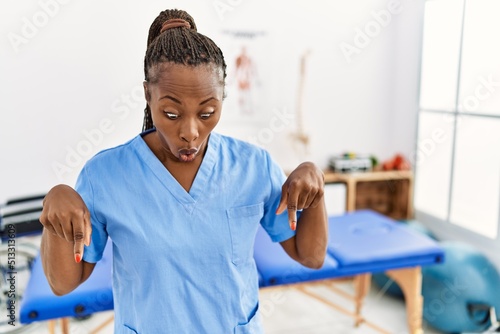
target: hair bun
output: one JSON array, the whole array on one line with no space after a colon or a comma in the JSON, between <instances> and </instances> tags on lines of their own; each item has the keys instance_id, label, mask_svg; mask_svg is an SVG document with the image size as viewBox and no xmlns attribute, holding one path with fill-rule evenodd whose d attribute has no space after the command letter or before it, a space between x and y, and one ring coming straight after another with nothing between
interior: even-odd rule
<instances>
[{"instance_id":1,"label":"hair bun","mask_svg":"<svg viewBox=\"0 0 500 334\"><path fill-rule=\"evenodd\" d=\"M177 18L173 19L170 19L164 22L161 28L160 33L160 34L164 32L166 30L180 27L184 27L188 29L191 29L191 24L187 21L183 19Z\"/></svg>"}]
</instances>

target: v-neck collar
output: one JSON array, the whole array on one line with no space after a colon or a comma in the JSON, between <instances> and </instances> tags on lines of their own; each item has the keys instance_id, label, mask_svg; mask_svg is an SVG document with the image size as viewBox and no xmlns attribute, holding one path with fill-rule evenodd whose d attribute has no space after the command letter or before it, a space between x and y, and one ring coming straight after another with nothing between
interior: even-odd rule
<instances>
[{"instance_id":1,"label":"v-neck collar","mask_svg":"<svg viewBox=\"0 0 500 334\"><path fill-rule=\"evenodd\" d=\"M151 130L138 135L135 139L135 145L137 152L140 157L163 185L173 196L180 203L190 212L194 209L194 205L200 197L202 197L204 192L207 187L206 185L215 166L219 152L219 147L221 138L219 134L212 132L209 137L205 154L191 186L190 190L188 193L162 163L151 150L143 138L144 135L155 130Z\"/></svg>"}]
</instances>

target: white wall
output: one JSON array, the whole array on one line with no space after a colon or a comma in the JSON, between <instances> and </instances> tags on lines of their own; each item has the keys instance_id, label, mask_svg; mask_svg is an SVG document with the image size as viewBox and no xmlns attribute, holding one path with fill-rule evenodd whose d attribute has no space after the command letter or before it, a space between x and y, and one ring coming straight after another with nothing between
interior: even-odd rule
<instances>
[{"instance_id":1,"label":"white wall","mask_svg":"<svg viewBox=\"0 0 500 334\"><path fill-rule=\"evenodd\" d=\"M141 88L143 77L143 60L149 26L160 11L167 8L183 8L193 15L201 32L209 36L225 50L231 48L222 31L229 29L266 31L272 43L267 53L266 96L263 107L270 112L257 128L222 120L217 131L246 139L256 135L268 125L275 109L295 112L300 53L311 48L304 97L305 127L311 138L311 150L308 156L296 154L288 139L295 126L292 122L284 131L275 131L273 141L262 143L287 170L303 159L310 159L325 167L330 156L347 150L377 155L382 161L398 151L409 155L414 147L420 49L422 2L402 0L400 12L381 25L376 20L374 14L387 9L391 0L329 1L316 0L300 1L229 0L211 1L85 1L67 0L13 1L0 2L0 202L12 197L44 192L57 183L73 184L86 159L100 150L119 144L135 136L141 129L144 104ZM358 29L375 28L380 27L349 62L339 47L347 43L355 47L355 38L360 39ZM30 31L28 21L40 25ZM229 96L226 102L230 107L233 97Z\"/></svg>"}]
</instances>

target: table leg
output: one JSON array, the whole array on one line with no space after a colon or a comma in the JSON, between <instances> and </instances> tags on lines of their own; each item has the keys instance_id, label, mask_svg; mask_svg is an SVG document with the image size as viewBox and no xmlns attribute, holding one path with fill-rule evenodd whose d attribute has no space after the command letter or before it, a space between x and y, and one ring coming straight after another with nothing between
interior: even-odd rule
<instances>
[{"instance_id":1,"label":"table leg","mask_svg":"<svg viewBox=\"0 0 500 334\"><path fill-rule=\"evenodd\" d=\"M423 332L422 326L423 304L423 298L421 294L422 279L421 268L419 267L414 267L412 268L407 268L387 271L386 274L396 282L403 292L406 304L407 319L409 330L411 334L422 334Z\"/></svg>"},{"instance_id":2,"label":"table leg","mask_svg":"<svg viewBox=\"0 0 500 334\"><path fill-rule=\"evenodd\" d=\"M61 325L62 333L65 334L69 334L69 318L62 318L61 321Z\"/></svg>"},{"instance_id":3,"label":"table leg","mask_svg":"<svg viewBox=\"0 0 500 334\"><path fill-rule=\"evenodd\" d=\"M354 277L355 297L355 313L357 317L356 319L355 326L357 327L363 322L359 319L362 319L361 315L361 311L364 301L364 300L370 289L371 279L371 273L366 273L364 274L358 275Z\"/></svg>"},{"instance_id":4,"label":"table leg","mask_svg":"<svg viewBox=\"0 0 500 334\"><path fill-rule=\"evenodd\" d=\"M49 320L48 323L48 330L49 334L55 334L55 324L56 320Z\"/></svg>"},{"instance_id":5,"label":"table leg","mask_svg":"<svg viewBox=\"0 0 500 334\"><path fill-rule=\"evenodd\" d=\"M356 208L356 182L350 179L348 179L346 183L346 199L347 197L346 206L346 211L349 212L354 211Z\"/></svg>"}]
</instances>

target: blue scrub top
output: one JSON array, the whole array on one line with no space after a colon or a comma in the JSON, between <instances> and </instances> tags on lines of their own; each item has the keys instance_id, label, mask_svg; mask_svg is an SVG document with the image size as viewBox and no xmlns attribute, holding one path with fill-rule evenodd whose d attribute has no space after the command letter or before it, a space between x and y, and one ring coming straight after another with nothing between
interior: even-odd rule
<instances>
[{"instance_id":1,"label":"blue scrub top","mask_svg":"<svg viewBox=\"0 0 500 334\"><path fill-rule=\"evenodd\" d=\"M293 237L294 231L290 230L286 213L278 216L274 213L278 205L285 176L282 170L264 149L212 132L203 160L189 192L180 185L153 153L140 135L120 146L100 152L85 165L78 179L76 189L84 200L91 214L92 230L91 246L85 247L83 260L94 263L100 260L109 236L113 244L113 290L115 310L115 333L209 333L263 333L258 310L258 279L253 253L255 234L260 223L276 243Z\"/></svg>"}]
</instances>

